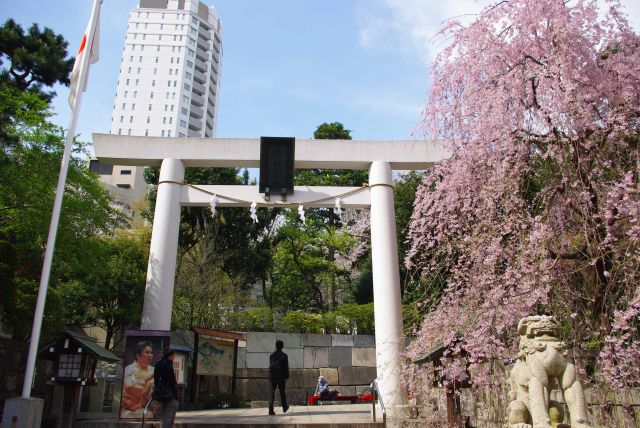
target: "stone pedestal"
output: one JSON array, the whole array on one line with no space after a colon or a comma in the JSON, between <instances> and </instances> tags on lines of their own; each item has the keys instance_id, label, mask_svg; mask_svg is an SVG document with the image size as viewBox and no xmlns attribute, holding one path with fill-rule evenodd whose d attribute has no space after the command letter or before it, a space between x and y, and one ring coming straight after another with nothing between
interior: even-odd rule
<instances>
[{"instance_id":1,"label":"stone pedestal","mask_svg":"<svg viewBox=\"0 0 640 428\"><path fill-rule=\"evenodd\" d=\"M37 398L29 398L18 397L7 399L5 402L2 423L2 427L13 428L40 428L44 404L44 400Z\"/></svg>"}]
</instances>

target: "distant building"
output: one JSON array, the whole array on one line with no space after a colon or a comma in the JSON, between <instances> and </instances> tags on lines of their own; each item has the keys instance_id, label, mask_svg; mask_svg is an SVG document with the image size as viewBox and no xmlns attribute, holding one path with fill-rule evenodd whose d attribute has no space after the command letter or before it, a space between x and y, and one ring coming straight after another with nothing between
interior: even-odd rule
<instances>
[{"instance_id":1,"label":"distant building","mask_svg":"<svg viewBox=\"0 0 640 428\"><path fill-rule=\"evenodd\" d=\"M214 137L216 128L217 106L222 51L221 42L222 26L214 8L196 0L140 0L139 6L130 12L114 105L110 133L121 135L165 137ZM144 168L140 167L104 165L94 159L91 163L91 167L121 203L131 206L145 197L146 187L142 176Z\"/></svg>"}]
</instances>

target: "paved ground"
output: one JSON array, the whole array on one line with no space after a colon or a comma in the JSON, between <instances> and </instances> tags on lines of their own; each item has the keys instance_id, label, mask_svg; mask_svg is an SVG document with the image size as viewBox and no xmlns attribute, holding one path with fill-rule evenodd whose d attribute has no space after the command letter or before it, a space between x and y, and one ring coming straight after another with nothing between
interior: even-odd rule
<instances>
[{"instance_id":1,"label":"paved ground","mask_svg":"<svg viewBox=\"0 0 640 428\"><path fill-rule=\"evenodd\" d=\"M177 412L175 428L216 428L237 425L248 427L267 427L271 426L320 428L331 427L372 427L378 425L382 426L381 415L378 410L378 424L373 424L371 413L371 404L343 404L339 405L305 406L291 406L287 413L283 413L281 408L276 408L276 416L269 416L266 408L223 409ZM124 428L141 427L140 422L112 419L105 419L91 418L77 421L76 428ZM144 428L159 427L159 421L147 421Z\"/></svg>"},{"instance_id":2,"label":"paved ground","mask_svg":"<svg viewBox=\"0 0 640 428\"><path fill-rule=\"evenodd\" d=\"M341 405L303 406L291 406L287 413L283 413L281 408L276 408L276 416L268 416L268 409L264 408L226 409L180 412L177 414L176 422L193 424L211 422L230 425L235 424L272 424L276 425L285 424L338 424L347 423L352 424L372 422L371 409L371 404L345 404Z\"/></svg>"}]
</instances>

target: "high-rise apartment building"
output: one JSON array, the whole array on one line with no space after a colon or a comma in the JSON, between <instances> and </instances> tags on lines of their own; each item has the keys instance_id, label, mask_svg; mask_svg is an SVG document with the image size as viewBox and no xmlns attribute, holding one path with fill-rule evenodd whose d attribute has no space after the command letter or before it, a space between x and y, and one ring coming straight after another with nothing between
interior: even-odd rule
<instances>
[{"instance_id":1,"label":"high-rise apartment building","mask_svg":"<svg viewBox=\"0 0 640 428\"><path fill-rule=\"evenodd\" d=\"M222 26L214 8L196 0L140 0L139 6L130 12L115 98L110 133L121 135L167 137L214 137L216 128L217 104L222 50L221 43ZM118 188L115 194L122 202L131 203L144 198L143 168L115 166L111 169L92 160L91 168L99 174L102 182Z\"/></svg>"}]
</instances>

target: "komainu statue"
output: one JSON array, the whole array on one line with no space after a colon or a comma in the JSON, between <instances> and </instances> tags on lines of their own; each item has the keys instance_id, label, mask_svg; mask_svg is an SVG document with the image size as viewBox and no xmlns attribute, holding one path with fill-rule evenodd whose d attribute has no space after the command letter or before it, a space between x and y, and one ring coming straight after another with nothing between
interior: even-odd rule
<instances>
[{"instance_id":1,"label":"komainu statue","mask_svg":"<svg viewBox=\"0 0 640 428\"><path fill-rule=\"evenodd\" d=\"M550 402L550 391L559 387L563 392L569 411L572 428L583 428L590 427L586 407L583 388L577 378L575 365L568 358L567 345L559 337L559 326L553 316L529 316L521 320L517 326L520 338L518 359L510 374L510 398L508 424L509 428L552 428L552 422L562 422L562 407L558 403Z\"/></svg>"}]
</instances>

